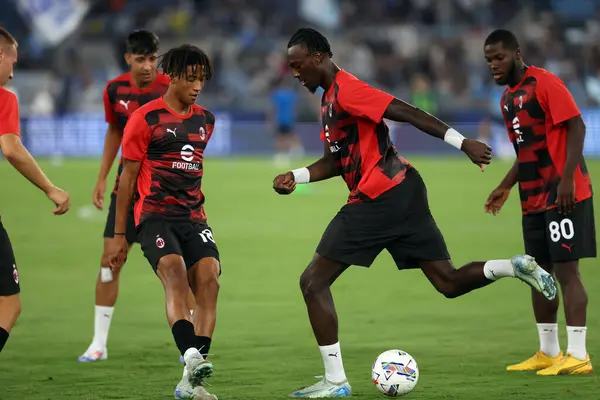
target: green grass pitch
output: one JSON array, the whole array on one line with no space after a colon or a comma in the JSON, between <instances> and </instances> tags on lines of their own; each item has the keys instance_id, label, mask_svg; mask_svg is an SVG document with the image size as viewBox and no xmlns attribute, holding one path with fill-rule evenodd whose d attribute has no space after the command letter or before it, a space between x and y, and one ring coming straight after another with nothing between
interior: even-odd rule
<instances>
[{"instance_id":1,"label":"green grass pitch","mask_svg":"<svg viewBox=\"0 0 600 400\"><path fill-rule=\"evenodd\" d=\"M23 311L4 352L0 355L0 400L139 399L170 399L181 374L178 354L164 315L164 295L158 280L136 246L122 275L121 290L109 338L109 360L96 364L79 364L76 360L92 339L94 284L99 265L105 213L91 211L91 194L99 166L99 160L70 160L59 166L42 162L49 176L72 194L72 211L64 217L52 217L50 203L5 162L0 162L0 213L12 240L20 268ZM282 399L300 386L315 382L314 376L323 374L321 358L313 338L298 285L298 278L311 257L322 232L335 212L344 204L348 192L340 179L314 184L291 196L277 196L270 187L277 171L267 159L207 159L204 186L208 218L221 252L223 267L217 324L212 351L215 371L210 390L223 399ZM383 399L370 381L370 367L379 352L398 347L415 356L422 375L410 399L598 399L599 379L595 376L541 378L532 373L506 373L505 365L520 361L537 350L537 333L532 316L529 288L517 280L507 279L453 301L438 294L418 270L397 272L389 254L383 253L370 269L353 267L332 287L340 320L340 339L346 369L357 399ZM506 258L523 251L517 192L513 192L505 209L497 218L482 213L485 199L510 166L496 161L483 174L465 158L412 158L427 183L431 210L444 234L456 267L473 260ZM600 316L599 311L600 271L594 259L582 263L582 274L589 294L588 347L594 361L600 364ZM592 179L600 177L600 161L589 162ZM561 347L566 348L566 332L562 313L560 317Z\"/></svg>"}]
</instances>

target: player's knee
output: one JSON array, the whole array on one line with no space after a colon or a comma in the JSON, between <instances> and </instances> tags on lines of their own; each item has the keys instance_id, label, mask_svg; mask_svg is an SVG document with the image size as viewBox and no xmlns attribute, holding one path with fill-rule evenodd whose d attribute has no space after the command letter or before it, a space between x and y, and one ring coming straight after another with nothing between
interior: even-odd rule
<instances>
[{"instance_id":1,"label":"player's knee","mask_svg":"<svg viewBox=\"0 0 600 400\"><path fill-rule=\"evenodd\" d=\"M310 268L304 271L300 278L299 282L301 291L305 299L309 298L313 296L319 292L325 287L324 282L320 282Z\"/></svg>"},{"instance_id":2,"label":"player's knee","mask_svg":"<svg viewBox=\"0 0 600 400\"><path fill-rule=\"evenodd\" d=\"M200 274L199 278L197 282L198 288L201 291L211 290L212 291L219 290L220 286L218 276L218 272L214 271L208 271L210 272Z\"/></svg>"}]
</instances>

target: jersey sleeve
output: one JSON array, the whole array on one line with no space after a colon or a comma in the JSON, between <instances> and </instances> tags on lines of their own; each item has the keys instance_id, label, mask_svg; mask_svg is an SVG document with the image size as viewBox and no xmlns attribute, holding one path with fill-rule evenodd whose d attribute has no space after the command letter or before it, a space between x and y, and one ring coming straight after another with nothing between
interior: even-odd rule
<instances>
[{"instance_id":1,"label":"jersey sleeve","mask_svg":"<svg viewBox=\"0 0 600 400\"><path fill-rule=\"evenodd\" d=\"M16 97L12 92L5 90L4 89L0 96L0 135L11 134L20 135L20 124L18 107L18 103Z\"/></svg>"},{"instance_id":2,"label":"jersey sleeve","mask_svg":"<svg viewBox=\"0 0 600 400\"><path fill-rule=\"evenodd\" d=\"M557 125L570 119L582 115L576 104L571 94L564 83L556 75L548 74L542 77L544 78L538 80L536 91L540 104L543 109L551 118L553 125Z\"/></svg>"},{"instance_id":3,"label":"jersey sleeve","mask_svg":"<svg viewBox=\"0 0 600 400\"><path fill-rule=\"evenodd\" d=\"M134 112L130 117L125 127L122 145L123 158L134 161L143 161L146 157L151 135L150 128L145 119L143 113Z\"/></svg>"},{"instance_id":4,"label":"jersey sleeve","mask_svg":"<svg viewBox=\"0 0 600 400\"><path fill-rule=\"evenodd\" d=\"M340 86L337 98L339 104L344 110L354 116L368 119L376 123L380 122L386 109L394 98L394 96L380 90L374 88L359 80L354 80Z\"/></svg>"},{"instance_id":5,"label":"jersey sleeve","mask_svg":"<svg viewBox=\"0 0 600 400\"><path fill-rule=\"evenodd\" d=\"M109 92L109 86L107 85L104 91L103 98L105 114L105 121L109 123L116 123L117 118L116 118L109 95L108 90Z\"/></svg>"}]
</instances>

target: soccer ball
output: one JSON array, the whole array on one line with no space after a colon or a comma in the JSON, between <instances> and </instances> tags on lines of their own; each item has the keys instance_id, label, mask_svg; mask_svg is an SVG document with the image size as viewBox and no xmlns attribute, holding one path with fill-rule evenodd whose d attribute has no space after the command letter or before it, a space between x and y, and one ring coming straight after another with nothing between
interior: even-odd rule
<instances>
[{"instance_id":1,"label":"soccer ball","mask_svg":"<svg viewBox=\"0 0 600 400\"><path fill-rule=\"evenodd\" d=\"M388 350L379 355L372 366L372 380L379 391L388 396L392 397L401 396L406 394L413 390L417 383L419 376L419 371L417 363L411 355L401 350Z\"/></svg>"}]
</instances>

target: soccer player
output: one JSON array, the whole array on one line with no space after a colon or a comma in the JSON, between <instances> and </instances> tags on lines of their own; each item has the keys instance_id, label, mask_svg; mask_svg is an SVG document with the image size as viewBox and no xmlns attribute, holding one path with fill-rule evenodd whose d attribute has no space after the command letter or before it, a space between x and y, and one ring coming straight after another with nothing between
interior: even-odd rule
<instances>
[{"instance_id":1,"label":"soccer player","mask_svg":"<svg viewBox=\"0 0 600 400\"><path fill-rule=\"evenodd\" d=\"M134 208L134 216L143 252L163 285L166 299L167 317L176 344L185 360L184 374L175 391L175 399L217 399L203 388L204 379L212 374L212 364L207 359L215 325L220 269L219 253L204 210L205 199L201 187L203 172L203 152L214 130L215 116L210 112L194 103L206 81L212 77L212 66L206 54L196 46L184 45L168 51L161 61L164 73L170 77L170 85L164 96L148 103L132 114L125 128L123 143L124 165L117 196L115 232L109 259L112 268L118 269L126 258L128 246L126 235L129 208L137 185L138 196ZM191 287L195 295L195 325L191 321L191 316L185 301Z\"/></svg>"},{"instance_id":2,"label":"soccer player","mask_svg":"<svg viewBox=\"0 0 600 400\"><path fill-rule=\"evenodd\" d=\"M15 95L4 88L8 81L13 78L13 68L17 61L18 53L18 43L8 31L0 26L0 149L4 157L26 178L43 191L56 206L52 212L56 215L62 215L70 209L70 199L69 194L57 187L48 179L20 140L20 124L17 99ZM0 220L0 350L1 352L21 311L19 275L11 243L7 233Z\"/></svg>"},{"instance_id":3,"label":"soccer player","mask_svg":"<svg viewBox=\"0 0 600 400\"><path fill-rule=\"evenodd\" d=\"M141 106L162 96L168 88L169 78L157 71L159 39L155 34L146 30L136 30L127 37L125 59L131 70L107 83L104 93L105 120L109 124L106 134L99 176L93 192L93 203L98 209L103 210L106 179L121 145L124 127L130 115ZM81 362L94 362L107 359L107 340L112 317L118 293L120 270L111 271L108 265L107 254L108 245L114 238L116 196L120 175L123 167L121 158L114 188L112 192L104 233L104 248L101 260L100 272L96 281L94 336L92 342L84 353L77 359ZM125 231L129 248L138 241L132 212Z\"/></svg>"},{"instance_id":4,"label":"soccer player","mask_svg":"<svg viewBox=\"0 0 600 400\"><path fill-rule=\"evenodd\" d=\"M325 368L325 377L320 382L292 393L290 397L344 397L352 394L344 369L338 336L338 322L330 286L350 265L369 266L383 249L388 249L399 269L420 268L436 289L449 298L454 298L489 284L502 277L517 277L552 299L557 291L552 277L538 266L532 257L516 256L509 260L493 260L485 262L473 262L459 269L453 267L444 239L429 210L425 184L416 169L399 155L391 140L384 118L400 122L407 122L463 151L473 162L481 167L490 163L491 149L483 143L465 138L459 133L431 115L368 85L337 66L332 60L330 45L324 36L312 29L299 29L288 42L288 61L294 77L313 94L319 86L323 88L321 138L324 143L324 156L306 168L301 168L276 176L273 188L280 194L290 194L297 184L319 181L341 175L350 191L348 200L327 227L314 256L300 278L300 284L313 330L320 349Z\"/></svg>"},{"instance_id":5,"label":"soccer player","mask_svg":"<svg viewBox=\"0 0 600 400\"><path fill-rule=\"evenodd\" d=\"M500 104L508 133L517 154L517 160L497 188L492 191L485 205L485 211L496 215L506 201L513 186L518 182L522 211L522 225L525 251L536 259L545 270L555 275L561 287L566 317L568 344L565 355L561 352L558 336L557 313L559 305L558 297L549 300L532 291L533 308L539 334L540 349L534 356L521 363L506 367L510 371L537 370L538 375L583 374L592 373L592 364L586 350L586 311L588 300L579 272L578 259L596 257L596 242L591 181L588 175L583 154L585 124L571 94L560 79L548 71L524 63L517 39L510 31L496 30L487 37L484 46L485 58L497 85L507 85Z\"/></svg>"}]
</instances>

